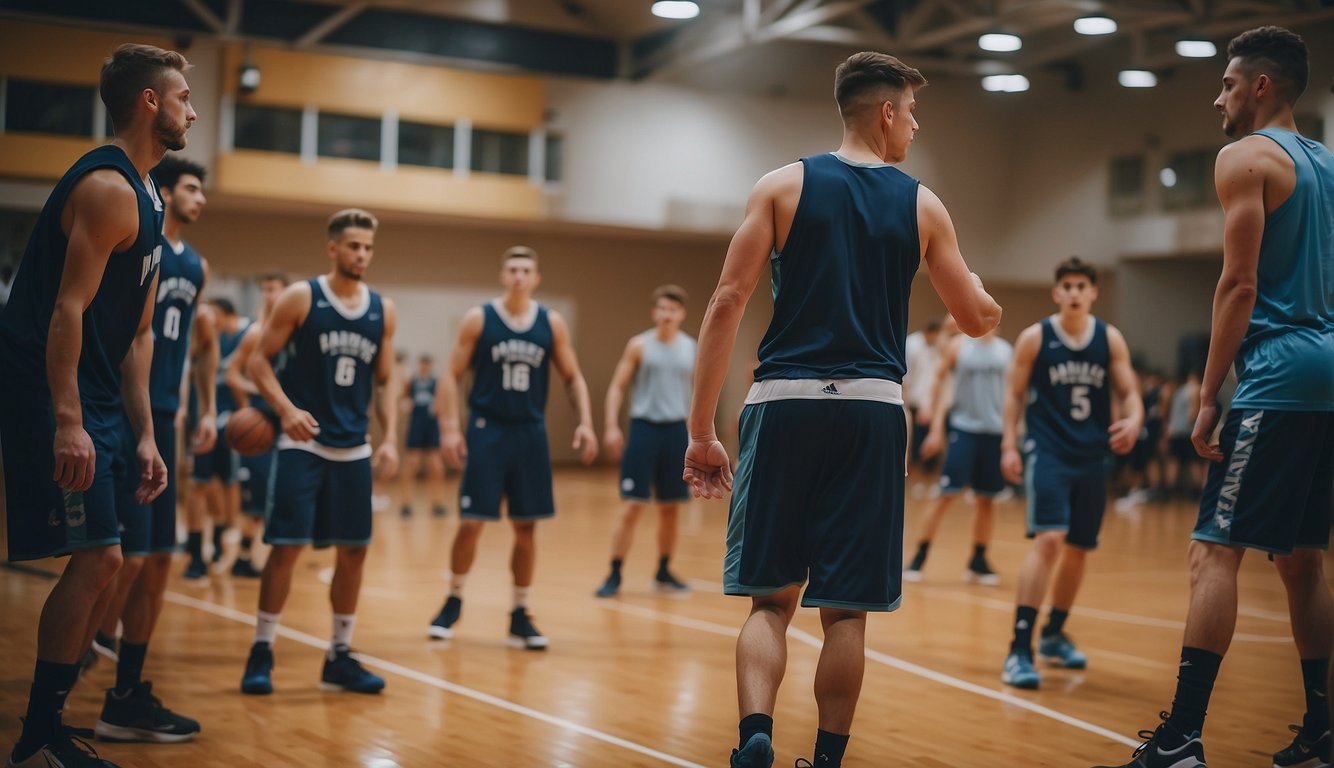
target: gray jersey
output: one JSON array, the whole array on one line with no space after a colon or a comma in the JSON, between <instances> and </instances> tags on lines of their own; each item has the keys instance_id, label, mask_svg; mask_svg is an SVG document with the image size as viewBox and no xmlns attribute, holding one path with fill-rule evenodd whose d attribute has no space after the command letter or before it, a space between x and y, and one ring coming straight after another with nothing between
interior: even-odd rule
<instances>
[{"instance_id":1,"label":"gray jersey","mask_svg":"<svg viewBox=\"0 0 1334 768\"><path fill-rule=\"evenodd\" d=\"M1189 437L1193 430L1194 422L1191 412L1191 399L1194 392L1198 391L1198 386L1187 382L1178 387L1173 395L1168 427L1168 436L1173 437Z\"/></svg>"},{"instance_id":2,"label":"gray jersey","mask_svg":"<svg viewBox=\"0 0 1334 768\"><path fill-rule=\"evenodd\" d=\"M649 330L640 335L644 343L640 364L633 381L630 414L631 418L642 419L657 423L684 421L689 414L692 381L696 352L696 342L692 337L680 331L670 343L659 342L655 330Z\"/></svg>"},{"instance_id":3,"label":"gray jersey","mask_svg":"<svg viewBox=\"0 0 1334 768\"><path fill-rule=\"evenodd\" d=\"M1012 346L1004 339L994 338L989 343L966 337L962 342L954 371L955 391L949 422L952 428L976 434L1000 435L1003 431L1003 410L1006 376L1013 353Z\"/></svg>"}]
</instances>

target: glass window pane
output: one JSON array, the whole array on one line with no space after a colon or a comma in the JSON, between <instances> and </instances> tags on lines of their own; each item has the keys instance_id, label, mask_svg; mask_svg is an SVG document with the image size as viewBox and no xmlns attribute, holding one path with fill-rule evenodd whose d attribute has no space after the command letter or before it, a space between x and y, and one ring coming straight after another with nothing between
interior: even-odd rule
<instances>
[{"instance_id":1,"label":"glass window pane","mask_svg":"<svg viewBox=\"0 0 1334 768\"><path fill-rule=\"evenodd\" d=\"M1110 173L1109 210L1112 215L1128 215L1142 212L1144 200L1144 157L1140 155L1112 158Z\"/></svg>"},{"instance_id":2,"label":"glass window pane","mask_svg":"<svg viewBox=\"0 0 1334 768\"><path fill-rule=\"evenodd\" d=\"M5 106L5 131L30 132L85 137L93 136L94 100L97 96L94 87L28 81L9 79L7 83Z\"/></svg>"},{"instance_id":3,"label":"glass window pane","mask_svg":"<svg viewBox=\"0 0 1334 768\"><path fill-rule=\"evenodd\" d=\"M1194 150L1170 154L1166 167L1160 173L1159 181L1162 186L1164 209L1175 210L1216 204L1216 197L1212 181L1213 159L1214 153L1208 150Z\"/></svg>"},{"instance_id":4,"label":"glass window pane","mask_svg":"<svg viewBox=\"0 0 1334 768\"><path fill-rule=\"evenodd\" d=\"M301 131L302 111L297 109L238 104L235 108L234 135L233 144L236 149L250 149L299 154L301 149Z\"/></svg>"},{"instance_id":5,"label":"glass window pane","mask_svg":"<svg viewBox=\"0 0 1334 768\"><path fill-rule=\"evenodd\" d=\"M471 155L471 169L475 171L526 176L528 172L528 134L474 129L472 133Z\"/></svg>"},{"instance_id":6,"label":"glass window pane","mask_svg":"<svg viewBox=\"0 0 1334 768\"><path fill-rule=\"evenodd\" d=\"M563 166L563 138L558 135L548 134L546 138L545 159L545 179L550 182L558 182L562 180Z\"/></svg>"},{"instance_id":7,"label":"glass window pane","mask_svg":"<svg viewBox=\"0 0 1334 768\"><path fill-rule=\"evenodd\" d=\"M347 158L374 161L379 161L381 156L381 119L330 113L320 113L318 119L318 136L317 151L320 156Z\"/></svg>"},{"instance_id":8,"label":"glass window pane","mask_svg":"<svg viewBox=\"0 0 1334 768\"><path fill-rule=\"evenodd\" d=\"M455 131L453 127L401 121L399 125L398 163L403 164L425 166L449 169L454 167L454 153Z\"/></svg>"}]
</instances>

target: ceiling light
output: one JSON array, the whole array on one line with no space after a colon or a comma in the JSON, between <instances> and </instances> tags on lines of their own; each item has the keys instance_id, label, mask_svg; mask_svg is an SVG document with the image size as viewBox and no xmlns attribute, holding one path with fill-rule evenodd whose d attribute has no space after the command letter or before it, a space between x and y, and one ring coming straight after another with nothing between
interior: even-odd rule
<instances>
[{"instance_id":1,"label":"ceiling light","mask_svg":"<svg viewBox=\"0 0 1334 768\"><path fill-rule=\"evenodd\" d=\"M691 0L658 0L652 4L652 13L657 17L672 19L688 19L695 18L699 13L699 5Z\"/></svg>"},{"instance_id":2,"label":"ceiling light","mask_svg":"<svg viewBox=\"0 0 1334 768\"><path fill-rule=\"evenodd\" d=\"M1170 167L1165 167L1160 170L1159 179L1162 186L1166 188L1173 188L1177 183L1177 175L1174 169Z\"/></svg>"},{"instance_id":3,"label":"ceiling light","mask_svg":"<svg viewBox=\"0 0 1334 768\"><path fill-rule=\"evenodd\" d=\"M990 75L982 78L982 87L988 92L1003 92L1010 93L1027 91L1029 87L1029 81L1025 76L1017 74L1006 74L1002 75Z\"/></svg>"},{"instance_id":4,"label":"ceiling light","mask_svg":"<svg viewBox=\"0 0 1334 768\"><path fill-rule=\"evenodd\" d=\"M1084 35L1105 35L1115 33L1118 28L1116 20L1104 15L1091 15L1076 19L1073 24L1075 32Z\"/></svg>"},{"instance_id":5,"label":"ceiling light","mask_svg":"<svg viewBox=\"0 0 1334 768\"><path fill-rule=\"evenodd\" d=\"M1175 44L1175 51L1180 56L1188 58L1210 58L1216 55L1217 51L1216 46L1211 42L1207 40L1191 39L1178 40Z\"/></svg>"},{"instance_id":6,"label":"ceiling light","mask_svg":"<svg viewBox=\"0 0 1334 768\"><path fill-rule=\"evenodd\" d=\"M1145 70L1122 70L1118 75L1118 81L1123 87L1132 88L1150 88L1156 86L1157 82L1157 77L1153 72Z\"/></svg>"},{"instance_id":7,"label":"ceiling light","mask_svg":"<svg viewBox=\"0 0 1334 768\"><path fill-rule=\"evenodd\" d=\"M978 46L984 50L995 52L1009 52L1019 50L1022 46L1022 40L1016 35L1001 33L989 33L981 35L978 39Z\"/></svg>"}]
</instances>

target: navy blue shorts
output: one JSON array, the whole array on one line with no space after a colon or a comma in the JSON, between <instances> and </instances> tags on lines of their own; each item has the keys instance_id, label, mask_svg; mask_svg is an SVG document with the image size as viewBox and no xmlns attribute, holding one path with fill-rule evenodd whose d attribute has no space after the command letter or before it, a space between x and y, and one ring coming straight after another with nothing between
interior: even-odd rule
<instances>
[{"instance_id":1,"label":"navy blue shorts","mask_svg":"<svg viewBox=\"0 0 1334 768\"><path fill-rule=\"evenodd\" d=\"M978 496L992 496L1001 492L1006 486L1001 469L1001 435L979 434L951 428L949 432L947 453L940 480L941 491L945 493L958 493L970 486Z\"/></svg>"},{"instance_id":2,"label":"navy blue shorts","mask_svg":"<svg viewBox=\"0 0 1334 768\"><path fill-rule=\"evenodd\" d=\"M239 465L237 479L241 486L241 511L249 517L263 518L266 514L275 451L271 450L258 455L239 457Z\"/></svg>"},{"instance_id":3,"label":"navy blue shorts","mask_svg":"<svg viewBox=\"0 0 1334 768\"><path fill-rule=\"evenodd\" d=\"M1330 516L1334 498L1334 412L1269 411L1236 409L1230 411L1219 439L1224 461L1210 464L1193 539L1256 549L1287 556L1296 548L1328 549L1330 533Z\"/></svg>"},{"instance_id":4,"label":"navy blue shorts","mask_svg":"<svg viewBox=\"0 0 1334 768\"><path fill-rule=\"evenodd\" d=\"M1173 436L1169 438L1169 449L1172 455L1182 464L1188 464L1202 460L1193 445L1189 435L1183 436Z\"/></svg>"},{"instance_id":5,"label":"navy blue shorts","mask_svg":"<svg viewBox=\"0 0 1334 768\"><path fill-rule=\"evenodd\" d=\"M1097 459L1069 464L1060 457L1034 449L1025 458L1025 485L1028 508L1027 528L1030 539L1040 532L1061 531L1066 533L1066 542L1072 546L1088 550L1096 549L1107 498L1108 465L1106 459Z\"/></svg>"},{"instance_id":6,"label":"navy blue shorts","mask_svg":"<svg viewBox=\"0 0 1334 768\"><path fill-rule=\"evenodd\" d=\"M136 443L127 422L125 430L126 438L122 446L127 467L134 469L125 479L127 484L118 489L118 517L120 522L122 551L124 555L137 556L178 551L180 547L176 537L177 499L175 413L170 411L154 411L152 415L156 443L167 469L168 484L165 490L149 505L138 504L132 496L138 485Z\"/></svg>"},{"instance_id":7,"label":"navy blue shorts","mask_svg":"<svg viewBox=\"0 0 1334 768\"><path fill-rule=\"evenodd\" d=\"M904 491L907 426L902 406L867 400L809 400L793 399L746 405L741 414L739 459L729 513L723 589L728 595L763 596L808 582L801 605L868 611L893 611L901 602Z\"/></svg>"},{"instance_id":8,"label":"navy blue shorts","mask_svg":"<svg viewBox=\"0 0 1334 768\"><path fill-rule=\"evenodd\" d=\"M502 423L473 414L470 418L466 439L468 455L460 487L460 516L466 519L499 520L502 495L508 500L508 515L511 520L535 520L553 517L555 512L552 485L552 475L545 421L510 423Z\"/></svg>"},{"instance_id":9,"label":"navy blue shorts","mask_svg":"<svg viewBox=\"0 0 1334 768\"><path fill-rule=\"evenodd\" d=\"M331 460L298 447L276 451L264 536L266 543L277 545L313 545L318 548L332 546L364 546L370 543L372 528L372 471L369 457L340 461Z\"/></svg>"},{"instance_id":10,"label":"navy blue shorts","mask_svg":"<svg viewBox=\"0 0 1334 768\"><path fill-rule=\"evenodd\" d=\"M430 415L421 416L414 413L409 419L406 447L411 450L426 449L435 449L441 446L439 423L435 417Z\"/></svg>"},{"instance_id":11,"label":"navy blue shorts","mask_svg":"<svg viewBox=\"0 0 1334 768\"><path fill-rule=\"evenodd\" d=\"M239 455L231 449L226 439L225 432L226 415L222 415L217 427L217 439L213 449L207 453L193 455L192 480L203 483L217 478L225 487L233 484L236 480L239 462Z\"/></svg>"},{"instance_id":12,"label":"navy blue shorts","mask_svg":"<svg viewBox=\"0 0 1334 768\"><path fill-rule=\"evenodd\" d=\"M620 490L622 499L648 501L655 497L660 502L680 502L690 499L690 489L683 478L684 458L689 439L685 421L657 423L641 419L632 419L620 468Z\"/></svg>"},{"instance_id":13,"label":"navy blue shorts","mask_svg":"<svg viewBox=\"0 0 1334 768\"><path fill-rule=\"evenodd\" d=\"M55 421L49 391L43 387L18 383L13 375L0 375L0 449L3 453L9 560L17 561L67 555L77 550L119 544L120 538L116 501L117 475L127 472L120 447L124 432L124 413L119 407L102 413L84 406L84 427L93 442L95 453L95 472L91 488L81 493L66 493L53 481ZM137 478L137 467L129 471Z\"/></svg>"}]
</instances>

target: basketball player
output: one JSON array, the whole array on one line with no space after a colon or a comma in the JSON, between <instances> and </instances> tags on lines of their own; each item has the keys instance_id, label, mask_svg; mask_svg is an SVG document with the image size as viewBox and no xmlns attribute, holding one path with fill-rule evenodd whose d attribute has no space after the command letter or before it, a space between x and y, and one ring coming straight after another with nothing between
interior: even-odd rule
<instances>
[{"instance_id":1,"label":"basketball player","mask_svg":"<svg viewBox=\"0 0 1334 768\"><path fill-rule=\"evenodd\" d=\"M616 368L606 396L604 444L609 460L621 460L621 495L625 503L613 531L611 573L596 593L598 597L613 597L620 589L622 564L631 546L634 528L644 507L655 495L659 503L659 562L654 584L663 591L681 593L689 588L672 574L668 566L676 544L678 505L690 498L690 491L679 470L688 440L686 425L697 342L679 329L686 315L686 292L676 285L664 285L654 290L653 328L630 339ZM619 413L627 387L632 387L630 436L628 444L619 427Z\"/></svg>"},{"instance_id":2,"label":"basketball player","mask_svg":"<svg viewBox=\"0 0 1334 768\"><path fill-rule=\"evenodd\" d=\"M1214 299L1210 345L1201 387L1199 414L1191 437L1199 454L1211 462L1190 552L1192 594L1172 710L1127 766L1197 768L1206 765L1201 735L1213 683L1236 626L1237 573L1246 548L1270 553L1286 589L1294 639L1300 656L1306 712L1291 745L1273 755L1276 768L1329 766L1331 753L1327 688L1334 606L1323 571L1322 550L1327 549L1334 469L1334 221L1330 214L1334 191L1334 155L1320 143L1297 133L1292 111L1308 80L1307 47L1301 38L1283 28L1266 26L1244 32L1230 42L1222 89L1213 105L1222 112L1224 133L1240 139L1219 151L1215 172L1217 192L1224 211L1224 263ZM1212 439L1220 418L1218 392L1235 361L1238 384L1218 442Z\"/></svg>"},{"instance_id":3,"label":"basketball player","mask_svg":"<svg viewBox=\"0 0 1334 768\"><path fill-rule=\"evenodd\" d=\"M150 46L120 45L101 69L100 95L115 129L116 139L83 155L60 179L46 202L21 259L13 292L0 321L0 426L6 487L9 559L24 560L69 555L69 561L45 603L37 629L37 661L21 735L7 762L18 768L108 766L61 723L61 712L97 623L98 604L122 562L115 497L117 472L138 476L135 501L146 505L163 492L169 479L154 436L149 391L153 310L161 251L162 204L149 173L167 151L185 148L185 133L196 118L184 74L188 64L181 55ZM128 419L134 434L136 466L123 466L124 420Z\"/></svg>"},{"instance_id":4,"label":"basketball player","mask_svg":"<svg viewBox=\"0 0 1334 768\"><path fill-rule=\"evenodd\" d=\"M269 483L276 446L255 456L239 456L238 483L240 487L241 536L238 554L231 568L231 575L242 578L259 578L261 574L252 563L252 547L266 514ZM282 292L291 283L284 273L270 272L262 275L258 280L262 302L260 318L246 328L236 349L232 353L225 371L225 378L235 403L245 403L269 414L273 411L245 372L250 355L259 345L264 323L271 314ZM275 359L272 363L277 371L279 366Z\"/></svg>"},{"instance_id":5,"label":"basketball player","mask_svg":"<svg viewBox=\"0 0 1334 768\"><path fill-rule=\"evenodd\" d=\"M393 337L396 325L395 304L367 287L362 278L372 259L377 220L359 208L336 212L328 221L326 250L333 267L329 273L285 288L266 324L258 348L247 360L250 378L281 420L264 538L272 547L263 569L255 637L241 684L243 694L272 693L273 645L298 556L305 545L337 548L330 595L334 627L321 678L321 689L379 693L386 681L367 670L349 653L363 569L372 530L371 486L373 466L391 477L398 465L393 372ZM367 436L373 390L383 439L373 456ZM287 348L281 375L275 375L271 359Z\"/></svg>"},{"instance_id":6,"label":"basketball player","mask_svg":"<svg viewBox=\"0 0 1334 768\"><path fill-rule=\"evenodd\" d=\"M1057 265L1052 296L1060 311L1026 328L1017 339L1005 400L1001 466L1009 483L1024 480L1028 507L1027 533L1034 541L1020 573L1013 639L1001 673L1004 684L1034 690L1041 682L1033 661L1032 636L1040 605L1050 595L1051 612L1040 636L1039 654L1061 668L1083 669L1088 661L1064 632L1064 626L1082 581L1087 554L1096 547L1107 498L1108 450L1120 456L1130 451L1141 431L1144 410L1126 342L1119 330L1091 314L1098 295L1096 269L1075 256ZM1027 427L1023 460L1017 438L1022 413ZM1112 395L1116 396L1119 419L1112 421Z\"/></svg>"},{"instance_id":7,"label":"basketball player","mask_svg":"<svg viewBox=\"0 0 1334 768\"><path fill-rule=\"evenodd\" d=\"M112 585L111 595L93 642L94 649L117 660L116 686L107 692L103 712L94 729L100 738L125 741L178 742L191 739L200 731L199 723L152 704L151 683L141 680L148 643L161 611L172 558L177 549L175 492L176 420L197 302L208 277L208 262L181 238L181 228L198 220L206 201L203 191L204 167L170 155L151 171L165 208L163 235L165 242L152 321L154 342L150 376L150 402L157 446L167 468L168 488L148 506L134 503L131 487L123 488L118 502L124 563ZM216 437L211 387L203 387L199 395L203 410L190 443L199 451L210 450ZM125 629L118 648L115 638L118 623ZM216 355L206 356L216 366ZM130 449L128 437L121 450Z\"/></svg>"},{"instance_id":8,"label":"basketball player","mask_svg":"<svg viewBox=\"0 0 1334 768\"><path fill-rule=\"evenodd\" d=\"M930 545L955 497L967 487L973 490L976 507L973 530L974 550L964 574L965 580L988 586L999 584L999 577L987 563L986 552L994 528L995 506L994 496L1004 490L1005 482L1000 470L1000 452L1006 372L1013 354L1011 344L997 337L994 330L975 340L958 334L949 343L937 370L933 391L929 400L933 409L929 431L921 447L921 455L928 460L938 454L945 445L945 426L948 414L948 449L940 480L941 494L923 522L916 554L904 574L905 581L920 581ZM952 397L948 389L951 377L954 381Z\"/></svg>"},{"instance_id":9,"label":"basketball player","mask_svg":"<svg viewBox=\"0 0 1334 768\"><path fill-rule=\"evenodd\" d=\"M443 458L440 453L440 438L439 421L435 406L437 383L433 368L433 361L430 355L421 355L417 373L404 383L404 401L410 408L405 460L402 475L403 504L401 514L405 519L413 514L410 503L413 484L424 462L427 468L427 479L433 512L436 517L443 517L446 512L443 499L443 483L444 473Z\"/></svg>"},{"instance_id":10,"label":"basketball player","mask_svg":"<svg viewBox=\"0 0 1334 768\"><path fill-rule=\"evenodd\" d=\"M535 523L555 515L549 453L544 416L551 364L562 378L579 419L572 446L584 464L592 463L597 451L589 394L563 317L532 299L541 279L535 250L517 245L504 252L500 278L505 295L466 311L449 365L449 375L441 377L437 391L437 411L440 419L444 457L452 466L464 468L460 491L460 525L452 545L450 586L446 602L427 630L432 638L449 639L461 613L463 591L484 522L499 520L501 497L506 497L515 540L511 562L514 584L508 643L512 647L543 651L549 640L535 628L528 613L528 596L535 568ZM474 382L468 400L470 414L466 443L459 424L458 383L471 368Z\"/></svg>"},{"instance_id":11,"label":"basketball player","mask_svg":"<svg viewBox=\"0 0 1334 768\"><path fill-rule=\"evenodd\" d=\"M926 85L921 73L889 55L859 52L837 67L835 92L845 129L838 152L809 157L765 175L750 194L745 219L732 241L701 330L684 472L696 496L719 499L733 486L730 460L714 433L716 407L744 307L763 271L772 268L775 298L772 322L759 348L759 366L741 418L740 457L728 523L725 592L752 598L752 611L738 637L737 666L741 743L731 756L731 766L769 766L773 763L772 714L786 664L786 629L798 605L819 608L826 636L814 682L820 720L813 763L821 768L841 765L863 676L866 611L894 611L901 599L903 501L907 432L901 388L910 286L920 261L925 259L933 285L963 331L976 337L996 327L1002 311L963 262L949 215L937 196L890 164L903 161L918 127L913 115L916 92Z\"/></svg>"},{"instance_id":12,"label":"basketball player","mask_svg":"<svg viewBox=\"0 0 1334 768\"><path fill-rule=\"evenodd\" d=\"M1203 486L1203 474L1201 464L1190 437L1200 406L1200 385L1203 371L1193 365L1188 371L1186 378L1173 390L1169 403L1169 411L1166 419L1170 460L1167 466L1165 485L1175 495L1184 495L1192 498Z\"/></svg>"},{"instance_id":13,"label":"basketball player","mask_svg":"<svg viewBox=\"0 0 1334 768\"><path fill-rule=\"evenodd\" d=\"M190 559L182 578L189 584L202 585L207 583L207 568L203 558L202 541L205 517L211 518L213 525L213 564L221 562L224 532L240 508L240 490L236 483L239 458L224 438L214 442L211 452L196 452L193 458L192 487L187 506L187 551ZM231 300L221 297L211 297L208 301L211 319L215 331L218 360L216 369L210 373L206 366L197 367L195 372L197 388L213 387L217 429L224 430L228 417L238 406L226 381L225 372L230 359L251 321L238 314Z\"/></svg>"},{"instance_id":14,"label":"basketball player","mask_svg":"<svg viewBox=\"0 0 1334 768\"><path fill-rule=\"evenodd\" d=\"M922 460L921 447L928 433L933 412L931 398L937 371L943 355L942 332L942 322L932 319L921 329L908 335L904 344L907 369L905 376L905 402L911 421L910 459L913 464L922 464L927 471L934 469L934 461L930 459Z\"/></svg>"}]
</instances>

